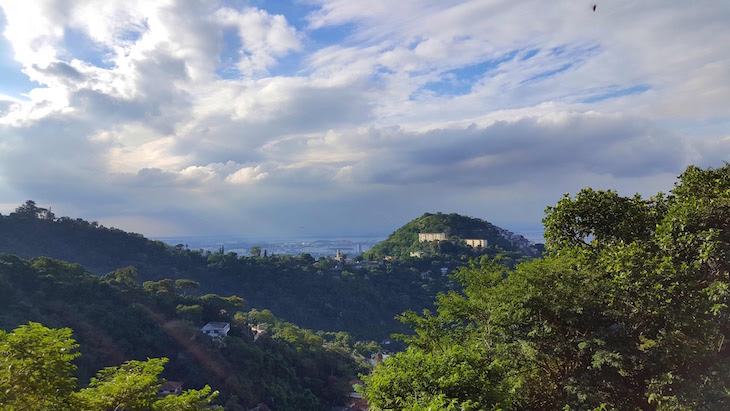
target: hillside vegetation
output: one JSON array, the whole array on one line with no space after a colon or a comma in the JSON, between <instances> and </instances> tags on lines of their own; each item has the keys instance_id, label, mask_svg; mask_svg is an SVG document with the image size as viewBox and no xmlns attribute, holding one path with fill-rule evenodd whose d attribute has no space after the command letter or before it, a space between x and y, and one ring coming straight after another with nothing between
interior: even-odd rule
<instances>
[{"instance_id":1,"label":"hillside vegetation","mask_svg":"<svg viewBox=\"0 0 730 411\"><path fill-rule=\"evenodd\" d=\"M95 222L57 216L29 200L12 214L0 217L0 251L27 258L48 257L79 264L92 273L102 275L122 267L133 266L142 282L149 281L188 279L196 281L200 287L189 291L194 294L234 294L243 297L250 308L271 310L276 316L306 328L330 331L347 331L358 339L383 339L395 332L406 332L407 328L393 318L404 311L431 308L437 294L459 285L440 274L442 269L453 270L468 263L469 258L479 258L484 251L493 254L500 252L512 261L519 261L534 251L531 247L521 251L498 234L501 229L483 221L453 214L424 216L400 229L395 233L412 232L418 221L419 229L444 230L455 236L485 236L491 244L484 250L474 250L461 244L442 243L440 247L452 249L452 253L437 253L422 259L401 259L381 266L357 268L353 266L336 267L332 261L315 261L310 255L242 256L236 254L187 249L184 245L170 246L162 242L149 240L141 235L103 226ZM380 251L393 240L387 240L374 248Z\"/></svg>"},{"instance_id":2,"label":"hillside vegetation","mask_svg":"<svg viewBox=\"0 0 730 411\"><path fill-rule=\"evenodd\" d=\"M359 339L381 339L406 329L393 318L404 310L430 307L438 292L449 289L451 280L438 276L423 278L420 273L427 271L436 272L442 267L456 268L457 263L423 261L357 269L352 266L337 270L332 262L316 261L307 254L297 256L283 255L256 257L188 249L181 244L175 247L147 239L140 235L102 226L94 222L64 217L57 218L32 202L28 202L9 215L0 217L0 251L28 258L44 256L79 264L96 275L104 275L121 267L134 266L141 282L148 281L190 279L199 283L200 287L189 292L196 294L235 294L244 298L250 308L271 310L279 317L307 328L331 331L348 331Z\"/></svg>"},{"instance_id":3,"label":"hillside vegetation","mask_svg":"<svg viewBox=\"0 0 730 411\"><path fill-rule=\"evenodd\" d=\"M539 257L542 252L542 246L533 244L523 237L510 232L481 219L460 215L455 213L449 214L439 213L435 214L425 213L424 215L409 222L394 232L385 240L377 244L365 254L366 258L379 259L387 256L400 257L408 257L410 253L421 250L431 252L458 259L463 255L469 258L477 257L485 254L493 256L499 253L518 257ZM420 243L418 233L441 233L445 233L448 241ZM463 239L483 239L487 241L487 246L483 249L475 249L466 245Z\"/></svg>"},{"instance_id":4,"label":"hillside vegetation","mask_svg":"<svg viewBox=\"0 0 730 411\"><path fill-rule=\"evenodd\" d=\"M74 362L74 376L84 388L97 372L106 367L116 367L130 360L144 361L148 358L169 358L164 371L155 365L154 382L159 371L164 379L185 382L185 388L203 389L207 384L221 393L217 400L227 410L245 410L263 401L274 409L328 410L333 405L342 404L350 388L348 381L367 369L352 357L352 339L345 334L316 333L277 319L268 311L244 311L244 300L236 296L226 297L211 294L202 296L183 295L192 284L181 281L162 280L138 283L136 271L131 267L116 270L103 277L91 275L80 266L46 258L27 261L14 256L0 254L0 328L9 331L32 322L56 329L71 329L81 354ZM214 340L200 332L200 327L210 321L230 322L232 329L224 340ZM22 382L11 367L0 368L0 394L12 388L6 384ZM249 325L264 322L269 326L266 333L255 341ZM39 347L55 342L68 341L69 331L61 338L45 338ZM338 342L329 349L322 348L325 341ZM18 351L27 365L33 358L22 357L23 347Z\"/></svg>"},{"instance_id":5,"label":"hillside vegetation","mask_svg":"<svg viewBox=\"0 0 730 411\"><path fill-rule=\"evenodd\" d=\"M480 263L456 272L455 276L464 286L463 291L440 295L437 312L407 313L402 319L416 330L415 335L403 338L409 345L406 351L391 357L367 379L367 395L373 410L623 410L730 410L730 253L730 164L718 169L688 168L669 195L660 194L648 199L620 196L615 192L584 189L573 198L566 196L555 207L549 207L544 221L547 255L510 269L486 256Z\"/></svg>"}]
</instances>

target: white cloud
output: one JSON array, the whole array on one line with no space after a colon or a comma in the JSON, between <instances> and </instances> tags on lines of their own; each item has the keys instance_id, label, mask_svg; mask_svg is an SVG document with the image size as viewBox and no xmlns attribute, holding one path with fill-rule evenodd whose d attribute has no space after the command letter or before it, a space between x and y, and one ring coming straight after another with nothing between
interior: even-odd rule
<instances>
[{"instance_id":1,"label":"white cloud","mask_svg":"<svg viewBox=\"0 0 730 411\"><path fill-rule=\"evenodd\" d=\"M261 72L266 72L268 68L276 63L276 58L285 55L291 51L299 50L301 46L301 37L292 26L289 26L285 18L280 15L271 15L265 11L248 7L242 11L235 10L230 8L225 8L217 11L216 16L221 23L227 26L235 27L242 46L238 51L240 55L237 66L241 73L250 75Z\"/></svg>"},{"instance_id":2,"label":"white cloud","mask_svg":"<svg viewBox=\"0 0 730 411\"><path fill-rule=\"evenodd\" d=\"M262 171L261 165L254 167L244 167L226 177L224 181L234 184L254 184L260 182L268 177L268 172Z\"/></svg>"},{"instance_id":3,"label":"white cloud","mask_svg":"<svg viewBox=\"0 0 730 411\"><path fill-rule=\"evenodd\" d=\"M25 74L42 85L18 97L0 88L0 195L20 196L19 201L40 196L69 205L84 200L89 213L108 216L134 213L148 219L157 209L178 210L176 224L212 209L208 222L235 209L252 213L276 209L272 204L293 203L302 211L290 218L324 215L324 204L361 210L363 228L374 222L395 225L395 218L410 218L421 211L419 197L434 206L476 212L462 203L489 205L489 214L480 217L518 221L514 210L525 210L524 221L538 222L543 207L554 200L554 194L585 185L613 183L642 190L652 184L666 183L687 164L716 165L730 155L726 125L730 124L730 9L722 1L698 1L688 8L684 1L602 2L594 14L588 1L385 1L316 0L301 32L295 13L286 17L254 6L234 7L228 1L0 1L7 20L4 34ZM534 206L515 205L527 188ZM394 209L392 218L383 220L381 207ZM331 33L349 33L343 38L327 38Z\"/></svg>"}]
</instances>

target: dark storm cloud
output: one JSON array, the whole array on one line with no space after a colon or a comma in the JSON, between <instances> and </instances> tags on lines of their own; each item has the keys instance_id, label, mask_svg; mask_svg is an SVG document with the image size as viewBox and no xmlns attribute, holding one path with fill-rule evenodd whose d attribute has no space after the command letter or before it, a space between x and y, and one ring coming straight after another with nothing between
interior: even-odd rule
<instances>
[{"instance_id":1,"label":"dark storm cloud","mask_svg":"<svg viewBox=\"0 0 730 411\"><path fill-rule=\"evenodd\" d=\"M561 115L556 118L526 118L513 122L500 121L483 128L472 126L462 129L449 129L433 130L422 134L404 133L401 139L379 155L354 167L366 173L366 181L384 184L404 184L446 182L453 184L485 186L507 184L522 180L539 179L546 175L587 172L618 177L641 177L654 174L681 170L688 158L688 148L681 138L644 120L623 116L601 116L588 113Z\"/></svg>"}]
</instances>

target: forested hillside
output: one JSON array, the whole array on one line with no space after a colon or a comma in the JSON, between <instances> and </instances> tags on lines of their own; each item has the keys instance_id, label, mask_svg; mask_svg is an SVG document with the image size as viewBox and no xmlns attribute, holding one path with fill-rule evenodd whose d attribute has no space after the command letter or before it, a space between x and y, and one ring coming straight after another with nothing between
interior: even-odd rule
<instances>
[{"instance_id":1,"label":"forested hillside","mask_svg":"<svg viewBox=\"0 0 730 411\"><path fill-rule=\"evenodd\" d=\"M481 236L489 239L490 245L484 250L476 251L462 244L451 245L452 252L437 253L422 259L404 258L380 266L356 268L352 265L336 267L332 261L316 261L307 254L298 256L280 255L263 257L240 256L233 253L208 252L187 249L183 244L173 247L158 241L151 241L140 235L102 226L94 222L57 216L29 200L10 215L0 217L0 251L30 258L44 256L80 264L94 274L103 275L120 267L135 266L140 281L187 278L198 282L200 287L190 292L200 295L208 293L235 294L243 297L250 308L269 309L279 317L307 328L332 331L347 331L358 339L383 339L394 333L408 330L393 318L406 310L419 310L432 307L436 294L453 288L456 283L441 275L442 267L451 270L468 263L469 258L479 258L484 251L493 255L499 251L513 262L527 256L498 234L499 229L481 220L455 215L427 215L407 224L388 240L375 247L375 257L404 232L412 234L416 230L444 230L455 236ZM534 248L526 248L529 252L534 254Z\"/></svg>"},{"instance_id":2,"label":"forested hillside","mask_svg":"<svg viewBox=\"0 0 730 411\"><path fill-rule=\"evenodd\" d=\"M328 410L331 405L342 404L350 388L348 381L367 369L352 357L352 339L345 334L317 334L277 319L268 311L246 311L241 297L199 296L182 295L195 283L169 280L139 284L135 269L128 267L114 271L103 277L91 275L80 266L46 258L27 261L8 255L0 255L0 328L9 331L30 321L55 329L70 328L79 346L80 357L74 361L79 384L84 387L101 368L119 365L126 361L165 357L169 359L161 376L172 381L183 381L185 388L203 388L206 384L221 392L217 400L227 410L245 410L263 401L274 409ZM229 322L232 327L228 337L219 341L204 335L199 328L209 321ZM267 332L254 341L250 325L267 323ZM0 371L0 383L18 381L2 377L2 373L13 371L9 368ZM328 350L322 347L327 340L335 343Z\"/></svg>"},{"instance_id":3,"label":"forested hillside","mask_svg":"<svg viewBox=\"0 0 730 411\"><path fill-rule=\"evenodd\" d=\"M406 351L390 358L367 379L367 395L373 410L670 410L730 410L730 236L730 164L718 169L688 168L669 195L660 194L648 199L619 196L616 192L585 189L572 198L566 195L555 207L549 207L544 220L547 256L510 269L488 257L455 275L465 288L439 296L437 313L407 313L402 319L417 331L413 336L403 338L409 345Z\"/></svg>"},{"instance_id":4,"label":"forested hillside","mask_svg":"<svg viewBox=\"0 0 730 411\"><path fill-rule=\"evenodd\" d=\"M409 222L394 232L385 240L377 244L365 254L366 258L382 258L387 256L402 257L408 257L411 252L426 251L457 259L463 256L467 258L478 258L482 255L494 256L498 254L508 255L517 259L524 257L539 257L542 252L542 245L533 244L523 237L510 232L481 219L464 216L455 213L447 214L439 213L435 214L425 213L424 215ZM419 242L418 233L445 233L449 240L434 242ZM487 241L486 247L478 249L468 246L464 243L463 239L482 239Z\"/></svg>"},{"instance_id":5,"label":"forested hillside","mask_svg":"<svg viewBox=\"0 0 730 411\"><path fill-rule=\"evenodd\" d=\"M239 256L234 253L207 252L187 249L182 245L171 247L159 241L151 241L139 235L81 220L55 216L29 201L9 216L0 216L0 251L30 258L44 256L80 264L95 274L102 275L121 267L134 266L141 281L188 278L200 283L200 287L190 292L201 295L206 293L235 294L243 297L250 308L269 309L279 317L308 328L332 331L349 331L358 339L380 339L406 329L393 318L404 310L431 307L436 294L450 287L450 279L440 276L440 267L454 268L465 262L431 261L398 262L385 266L356 269L352 266L336 269L332 261L316 261L307 254L299 256L281 255L262 257ZM425 278L420 273L428 271L439 274Z\"/></svg>"}]
</instances>

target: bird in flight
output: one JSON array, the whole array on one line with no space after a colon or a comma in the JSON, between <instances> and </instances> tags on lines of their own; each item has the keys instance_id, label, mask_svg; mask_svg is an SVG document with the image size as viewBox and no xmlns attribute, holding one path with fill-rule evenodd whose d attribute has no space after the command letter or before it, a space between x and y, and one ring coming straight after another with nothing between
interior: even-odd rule
<instances>
[{"instance_id":1,"label":"bird in flight","mask_svg":"<svg viewBox=\"0 0 730 411\"><path fill-rule=\"evenodd\" d=\"M597 11L596 10L597 5L595 3L593 6L593 12Z\"/></svg>"}]
</instances>

